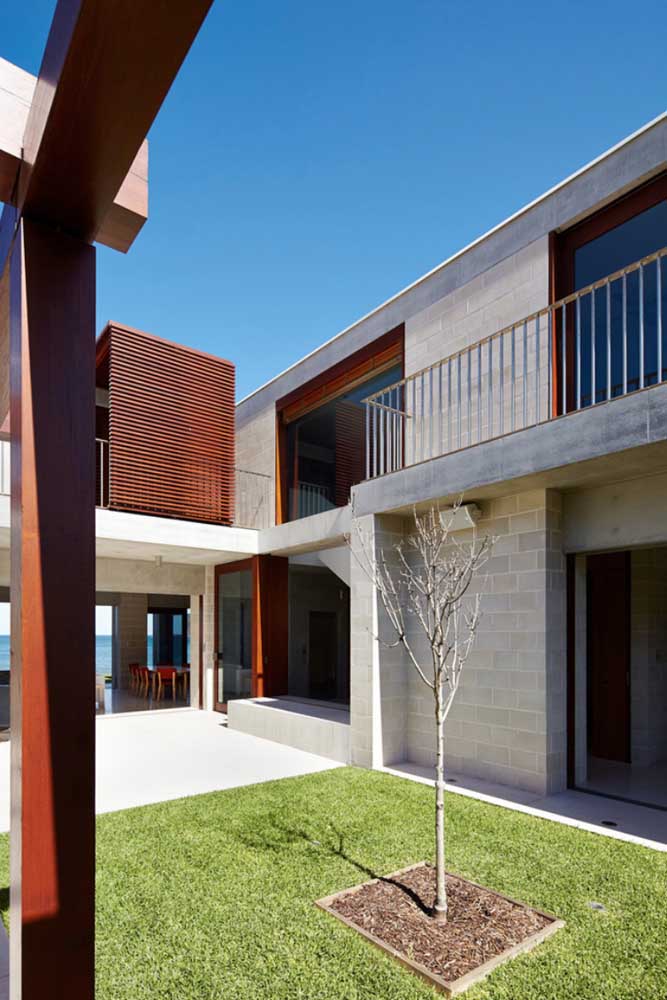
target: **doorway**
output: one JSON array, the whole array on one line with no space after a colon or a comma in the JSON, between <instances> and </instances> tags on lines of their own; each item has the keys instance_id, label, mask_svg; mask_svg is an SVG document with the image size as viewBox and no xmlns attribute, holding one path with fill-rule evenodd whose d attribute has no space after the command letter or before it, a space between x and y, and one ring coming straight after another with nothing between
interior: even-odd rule
<instances>
[{"instance_id":1,"label":"doorway","mask_svg":"<svg viewBox=\"0 0 667 1000\"><path fill-rule=\"evenodd\" d=\"M226 712L228 703L232 699L252 697L253 691L253 578L252 560L216 567L216 657L214 691L214 706L216 711Z\"/></svg>"},{"instance_id":2,"label":"doorway","mask_svg":"<svg viewBox=\"0 0 667 1000\"><path fill-rule=\"evenodd\" d=\"M594 759L630 763L630 552L618 552L590 556L587 561L587 665L588 754Z\"/></svg>"},{"instance_id":3,"label":"doorway","mask_svg":"<svg viewBox=\"0 0 667 1000\"><path fill-rule=\"evenodd\" d=\"M581 790L667 810L667 590L667 546L568 557L568 785Z\"/></svg>"},{"instance_id":4,"label":"doorway","mask_svg":"<svg viewBox=\"0 0 667 1000\"><path fill-rule=\"evenodd\" d=\"M309 697L320 700L335 700L337 693L336 675L337 671L338 617L335 611L310 611L309 618L308 652L309 674Z\"/></svg>"}]
</instances>

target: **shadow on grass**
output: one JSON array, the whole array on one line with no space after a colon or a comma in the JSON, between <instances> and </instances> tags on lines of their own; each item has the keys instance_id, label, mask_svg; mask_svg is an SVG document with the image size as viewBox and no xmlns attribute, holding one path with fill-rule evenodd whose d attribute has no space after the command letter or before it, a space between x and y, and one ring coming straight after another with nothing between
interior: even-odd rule
<instances>
[{"instance_id":1,"label":"shadow on grass","mask_svg":"<svg viewBox=\"0 0 667 1000\"><path fill-rule=\"evenodd\" d=\"M296 843L303 843L326 852L331 857L336 857L347 863L370 879L374 879L400 889L425 914L431 916L432 908L427 906L417 892L397 879L380 875L373 869L351 855L345 845L345 834L330 823L331 844L316 839L315 835L301 828L293 827L271 818L271 832L244 835L240 838L247 847L272 851L281 851Z\"/></svg>"}]
</instances>

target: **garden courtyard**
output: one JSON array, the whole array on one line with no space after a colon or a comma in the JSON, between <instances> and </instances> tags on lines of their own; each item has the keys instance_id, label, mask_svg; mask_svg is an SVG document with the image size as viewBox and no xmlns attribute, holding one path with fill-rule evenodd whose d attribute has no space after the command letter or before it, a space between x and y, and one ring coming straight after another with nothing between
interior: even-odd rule
<instances>
[{"instance_id":1,"label":"garden courtyard","mask_svg":"<svg viewBox=\"0 0 667 1000\"><path fill-rule=\"evenodd\" d=\"M110 813L98 817L97 934L97 1000L330 1000L415 1000L435 995L429 987L313 904L320 897L433 856L433 805L430 787L391 774L340 768ZM667 854L449 793L447 797L448 869L563 918L567 926L531 954L513 960L466 994L473 1000L563 1000L664 1000L667 990ZM8 837L0 838L1 886L8 886ZM1 894L6 917L8 891Z\"/></svg>"}]
</instances>

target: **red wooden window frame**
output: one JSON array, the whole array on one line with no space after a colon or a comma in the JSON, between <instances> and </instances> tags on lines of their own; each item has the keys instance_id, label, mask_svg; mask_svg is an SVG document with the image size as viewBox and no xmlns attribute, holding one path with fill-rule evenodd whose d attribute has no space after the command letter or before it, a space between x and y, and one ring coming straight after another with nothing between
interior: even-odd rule
<instances>
[{"instance_id":1,"label":"red wooden window frame","mask_svg":"<svg viewBox=\"0 0 667 1000\"><path fill-rule=\"evenodd\" d=\"M404 374L404 325L401 324L279 399L276 404L276 523L281 524L288 520L289 478L287 464L287 427L291 422L322 405L335 399L375 374L400 364L402 378Z\"/></svg>"}]
</instances>

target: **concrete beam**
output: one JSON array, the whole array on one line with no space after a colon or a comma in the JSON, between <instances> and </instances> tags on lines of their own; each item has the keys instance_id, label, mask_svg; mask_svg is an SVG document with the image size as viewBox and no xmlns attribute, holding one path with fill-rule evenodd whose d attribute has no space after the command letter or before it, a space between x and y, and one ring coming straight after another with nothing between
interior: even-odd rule
<instances>
[{"instance_id":1,"label":"concrete beam","mask_svg":"<svg viewBox=\"0 0 667 1000\"><path fill-rule=\"evenodd\" d=\"M468 500L484 499L537 488L554 488L565 490L635 478L667 469L667 384L662 384L530 428L404 469L358 485L353 490L356 514L389 513L409 514L415 504L422 508L435 502L450 503L462 494Z\"/></svg>"}]
</instances>

